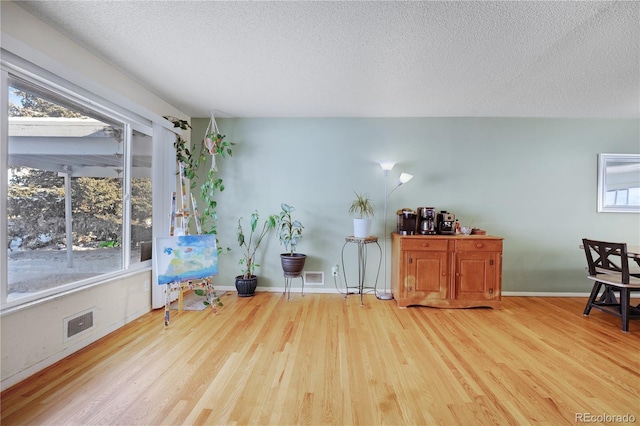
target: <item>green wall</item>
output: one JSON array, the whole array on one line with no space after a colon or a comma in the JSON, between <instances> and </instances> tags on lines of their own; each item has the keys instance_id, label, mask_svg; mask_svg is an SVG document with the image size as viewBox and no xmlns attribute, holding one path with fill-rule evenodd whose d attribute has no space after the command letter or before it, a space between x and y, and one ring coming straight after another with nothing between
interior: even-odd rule
<instances>
[{"instance_id":1,"label":"green wall","mask_svg":"<svg viewBox=\"0 0 640 426\"><path fill-rule=\"evenodd\" d=\"M389 186L394 186L401 171L413 174L414 179L390 195L386 220L389 233L395 228L395 210L405 207L431 206L454 213L461 223L486 229L490 234L504 237L503 274L503 292L548 292L585 293L591 286L585 278L585 255L577 248L584 236L638 244L640 240L640 215L627 213L596 213L597 153L640 153L640 120L469 118L250 118L216 120L220 131L235 143L233 158L217 161L227 189L219 195L218 222L220 243L234 250L220 259L220 275L215 282L219 287L233 286L234 278L239 272L235 233L239 216L248 217L256 208L263 216L278 212L280 203L285 202L297 208L296 216L306 228L298 251L308 254L306 271L325 271L325 285L315 291L335 291L330 267L340 263L344 237L352 234L352 221L347 211L355 191L370 193L378 210L373 225L383 247L384 176L377 162L386 159L399 161L389 175ZM283 287L283 280L278 256L282 249L273 233L262 249L259 287ZM356 247L346 246L345 265L350 283L357 278ZM193 119L192 141L203 138L209 119ZM370 250L370 267L377 262L378 254ZM340 274L339 287L344 284Z\"/></svg>"}]
</instances>

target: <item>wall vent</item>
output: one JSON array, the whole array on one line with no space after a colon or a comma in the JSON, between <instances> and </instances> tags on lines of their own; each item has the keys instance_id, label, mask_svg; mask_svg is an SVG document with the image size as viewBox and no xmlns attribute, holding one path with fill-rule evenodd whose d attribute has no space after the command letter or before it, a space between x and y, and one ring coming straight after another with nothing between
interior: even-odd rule
<instances>
[{"instance_id":1,"label":"wall vent","mask_svg":"<svg viewBox=\"0 0 640 426\"><path fill-rule=\"evenodd\" d=\"M324 285L324 272L322 271L305 271L303 274L303 278L305 285L315 285L319 286Z\"/></svg>"},{"instance_id":2,"label":"wall vent","mask_svg":"<svg viewBox=\"0 0 640 426\"><path fill-rule=\"evenodd\" d=\"M79 335L87 332L94 328L94 319L95 307L90 309L73 315L64 319L64 330L65 336L64 340L66 341Z\"/></svg>"}]
</instances>

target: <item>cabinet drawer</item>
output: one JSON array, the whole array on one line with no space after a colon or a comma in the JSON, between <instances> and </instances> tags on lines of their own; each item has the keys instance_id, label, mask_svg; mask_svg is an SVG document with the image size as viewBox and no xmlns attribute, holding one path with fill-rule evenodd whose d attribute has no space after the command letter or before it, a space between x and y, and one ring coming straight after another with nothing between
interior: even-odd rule
<instances>
[{"instance_id":1,"label":"cabinet drawer","mask_svg":"<svg viewBox=\"0 0 640 426\"><path fill-rule=\"evenodd\" d=\"M480 252L502 252L502 240L473 239L470 240L463 240L465 241L457 240L456 243L456 252L462 251L469 252L473 251Z\"/></svg>"},{"instance_id":2,"label":"cabinet drawer","mask_svg":"<svg viewBox=\"0 0 640 426\"><path fill-rule=\"evenodd\" d=\"M404 251L420 250L425 251L447 251L448 244L448 240L426 239L419 238L415 239L409 238L403 238L401 243L403 252Z\"/></svg>"}]
</instances>

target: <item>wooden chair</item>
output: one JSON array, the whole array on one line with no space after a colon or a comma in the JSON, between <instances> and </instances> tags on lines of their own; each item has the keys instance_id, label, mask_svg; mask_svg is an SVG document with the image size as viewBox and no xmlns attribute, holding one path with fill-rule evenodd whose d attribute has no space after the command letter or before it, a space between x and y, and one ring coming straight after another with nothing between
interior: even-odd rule
<instances>
[{"instance_id":1,"label":"wooden chair","mask_svg":"<svg viewBox=\"0 0 640 426\"><path fill-rule=\"evenodd\" d=\"M629 273L629 260L626 243L615 243L582 239L588 267L588 278L595 282L583 314L588 317L592 307L619 317L622 321L622 331L628 332L629 319L640 319L640 308L630 306L630 292L640 290L640 278ZM620 301L616 300L615 291L620 291ZM603 285L604 289L602 295L598 296Z\"/></svg>"}]
</instances>

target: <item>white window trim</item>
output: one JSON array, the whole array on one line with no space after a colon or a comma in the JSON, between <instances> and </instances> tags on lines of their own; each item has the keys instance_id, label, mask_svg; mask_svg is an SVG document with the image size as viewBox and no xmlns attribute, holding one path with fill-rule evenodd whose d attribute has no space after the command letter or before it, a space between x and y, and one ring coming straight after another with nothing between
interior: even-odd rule
<instances>
[{"instance_id":1,"label":"white window trim","mask_svg":"<svg viewBox=\"0 0 640 426\"><path fill-rule=\"evenodd\" d=\"M7 172L8 164L8 130L2 130L0 133L0 160L2 165L0 175L0 243L5 251L8 244L7 233L7 213L8 176ZM0 69L0 129L8 129L8 72L4 69ZM0 303L4 303L7 299L7 295L8 285L1 284L8 281L8 255L0 256L0 259L0 295Z\"/></svg>"},{"instance_id":2,"label":"white window trim","mask_svg":"<svg viewBox=\"0 0 640 426\"><path fill-rule=\"evenodd\" d=\"M160 173L175 166L175 155L172 144L168 146L161 146L163 129L174 132L172 124L161 116L106 88L42 54L5 33L0 33L2 42L0 61L1 76L0 81L2 101L0 103L1 123L1 137L0 160L2 164L0 184L0 244L7 248L7 202L8 184L6 171L8 164L8 72L35 81L47 87L52 87L76 101L106 115L125 123L129 135L134 129L152 137L154 146L152 188L154 202L153 217L153 236L162 235L164 210L160 204L166 192L166 173ZM8 302L7 297L8 256L0 256L0 281L5 282L0 287L0 317L8 313L78 291L118 278L123 278L134 273L151 269L152 261L147 261L131 266L129 257L124 257L123 270L57 288L51 294L41 292ZM128 212L126 223L130 223L130 211ZM126 194L130 194L130 183Z\"/></svg>"}]
</instances>

